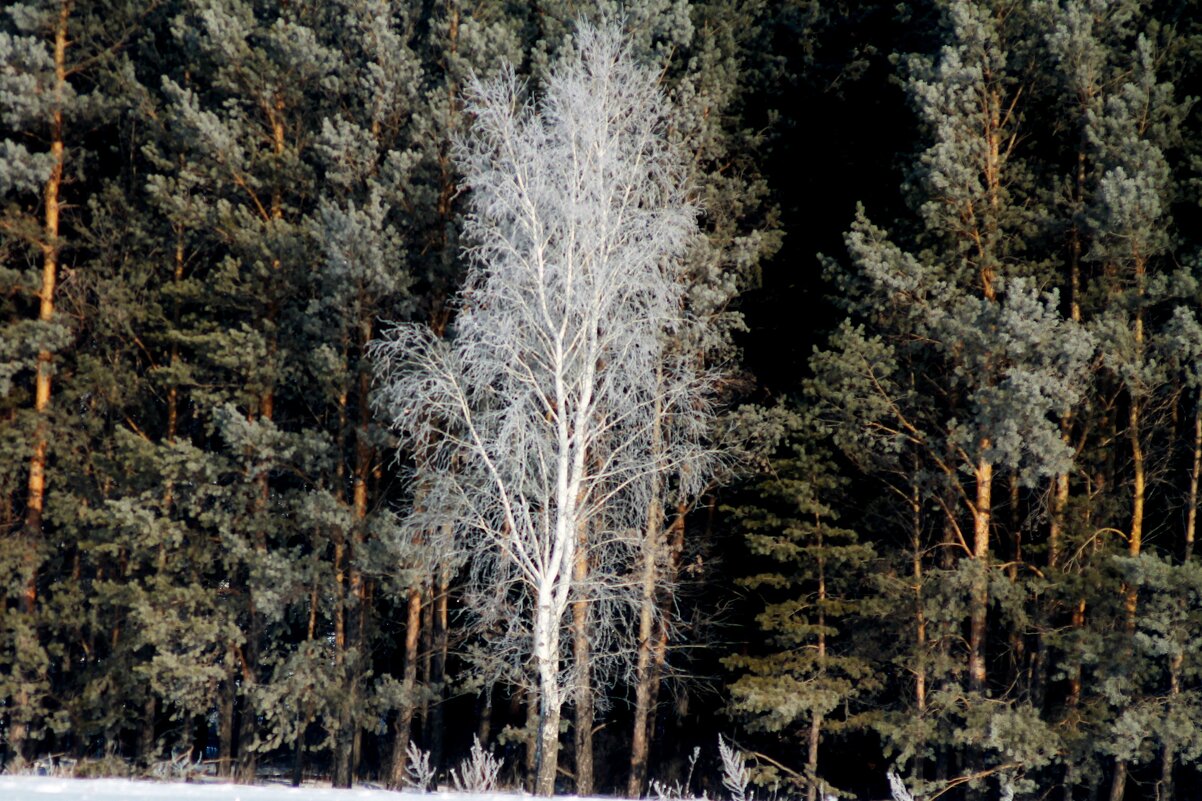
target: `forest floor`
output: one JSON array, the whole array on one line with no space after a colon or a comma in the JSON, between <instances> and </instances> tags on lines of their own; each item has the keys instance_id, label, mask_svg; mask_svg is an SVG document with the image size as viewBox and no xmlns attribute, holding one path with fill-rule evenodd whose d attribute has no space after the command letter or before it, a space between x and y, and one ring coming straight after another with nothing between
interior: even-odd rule
<instances>
[{"instance_id":1,"label":"forest floor","mask_svg":"<svg viewBox=\"0 0 1202 801\"><path fill-rule=\"evenodd\" d=\"M0 775L0 801L399 801L405 799L416 801L418 793L369 788L333 789L327 786L301 786L243 785L212 781L190 783L119 779L85 779L16 775ZM461 801L513 801L517 794L499 792L487 794L431 793L423 795L429 801L448 800Z\"/></svg>"}]
</instances>

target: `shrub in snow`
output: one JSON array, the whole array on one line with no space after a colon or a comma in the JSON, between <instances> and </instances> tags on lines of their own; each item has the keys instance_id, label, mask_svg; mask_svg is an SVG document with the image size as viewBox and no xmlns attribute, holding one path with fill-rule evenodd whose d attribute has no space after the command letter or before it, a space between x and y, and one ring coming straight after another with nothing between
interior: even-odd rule
<instances>
[{"instance_id":1,"label":"shrub in snow","mask_svg":"<svg viewBox=\"0 0 1202 801\"><path fill-rule=\"evenodd\" d=\"M459 770L451 769L452 782L457 791L467 793L486 793L495 789L503 762L482 747L478 738L474 736L470 755L460 763Z\"/></svg>"},{"instance_id":2,"label":"shrub in snow","mask_svg":"<svg viewBox=\"0 0 1202 801\"><path fill-rule=\"evenodd\" d=\"M435 777L435 771L429 764L430 754L417 747L415 743L410 741L407 752L407 762L405 772L405 786L410 789L415 789L425 792L430 788Z\"/></svg>"}]
</instances>

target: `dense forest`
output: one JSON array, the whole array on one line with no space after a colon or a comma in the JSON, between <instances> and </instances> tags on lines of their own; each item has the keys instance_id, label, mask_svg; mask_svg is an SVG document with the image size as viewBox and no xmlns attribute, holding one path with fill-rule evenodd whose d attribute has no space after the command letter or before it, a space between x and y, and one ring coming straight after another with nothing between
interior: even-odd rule
<instances>
[{"instance_id":1,"label":"dense forest","mask_svg":"<svg viewBox=\"0 0 1202 801\"><path fill-rule=\"evenodd\" d=\"M9 772L69 762L78 773L144 775L198 761L241 783L281 776L400 787L416 754L443 780L476 741L504 760L502 783L531 790L661 797L721 796L719 733L747 758L760 798L887 797L892 770L917 798L1176 799L1202 792L1202 558L1196 551L1202 457L1202 126L1192 93L1202 90L1202 7L1191 0L937 0L878 4L809 0L637 0L595 3L432 0L9 0L0 11L0 688L0 758ZM528 627L540 567L504 549L520 520L500 519L495 542L470 535L482 468L443 409L419 420L413 409L433 382L406 382L398 353L458 354L502 330L494 288L471 269L488 255L488 216L505 203L502 133L529 135L504 163L569 176L558 134L505 116L529 97L557 102L589 20L619 20L630 59L628 123L679 161L644 173L633 205L684 204L623 256L652 272L670 261L683 284L655 287L661 331L590 358L640 380L612 390L648 422L616 425L578 451L576 466L595 482L544 503L544 511L579 502L598 524L573 527L557 623ZM615 337L628 307L609 294L587 324ZM508 399L488 406L501 432L481 456L512 454ZM478 379L477 400L510 385L498 368ZM637 445L658 468L611 468ZM506 336L539 339L535 325L505 317ZM572 242L601 236L585 219Z\"/></svg>"}]
</instances>

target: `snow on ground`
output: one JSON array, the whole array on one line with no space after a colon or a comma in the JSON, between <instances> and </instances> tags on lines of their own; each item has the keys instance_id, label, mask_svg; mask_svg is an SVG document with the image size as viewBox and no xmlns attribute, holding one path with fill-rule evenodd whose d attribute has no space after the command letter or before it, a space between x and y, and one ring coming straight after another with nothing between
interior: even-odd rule
<instances>
[{"instance_id":1,"label":"snow on ground","mask_svg":"<svg viewBox=\"0 0 1202 801\"><path fill-rule=\"evenodd\" d=\"M514 801L521 796L501 793L482 795L435 793L423 795L410 792L401 793L379 789L357 788L348 790L317 787L259 786L218 783L174 783L120 779L82 779L13 775L0 775L0 801L420 801Z\"/></svg>"}]
</instances>

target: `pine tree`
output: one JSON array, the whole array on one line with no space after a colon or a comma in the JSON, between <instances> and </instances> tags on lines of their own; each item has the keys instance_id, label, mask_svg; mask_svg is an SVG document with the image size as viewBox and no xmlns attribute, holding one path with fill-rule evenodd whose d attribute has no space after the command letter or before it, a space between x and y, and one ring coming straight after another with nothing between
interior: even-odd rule
<instances>
[{"instance_id":1,"label":"pine tree","mask_svg":"<svg viewBox=\"0 0 1202 801\"><path fill-rule=\"evenodd\" d=\"M0 483L5 567L10 575L3 629L4 677L0 692L8 707L8 755L18 763L29 759L56 734L66 734L74 704L47 705L50 696L72 699L88 685L71 668L84 660L75 650L93 634L85 631L94 600L85 594L89 515L102 502L113 475L104 443L129 399L105 362L108 356L120 372L122 343L110 324L121 312L105 316L105 301L120 300L126 313L132 300L122 291L120 271L124 252L118 243L99 235L110 212L103 202L86 202L89 196L123 205L120 188L105 183L121 176L118 169L106 169L104 137L93 132L109 131L123 100L119 81L111 80L124 64L119 54L142 10L122 2L83 5L67 1L9 4L0 19L0 191L6 206L0 221L0 250L7 256L0 277L4 297L0 359L4 462ZM92 182L89 193L79 192L83 180Z\"/></svg>"},{"instance_id":2,"label":"pine tree","mask_svg":"<svg viewBox=\"0 0 1202 801\"><path fill-rule=\"evenodd\" d=\"M1155 498L1151 489L1168 465L1172 427L1168 418L1177 398L1176 376L1169 368L1175 348L1158 328L1177 291L1167 253L1171 247L1169 209L1176 190L1168 153L1181 142L1182 108L1166 75L1179 45L1174 28L1164 27L1140 4L1097 5L1074 2L1052 12L1048 46L1063 76L1063 89L1075 93L1079 111L1076 124L1075 167L1068 207L1072 214L1070 277L1076 315L1096 330L1103 346L1096 418L1082 422L1082 444L1090 425L1126 442L1124 459L1116 463L1110 443L1096 445L1100 463L1095 475L1104 477L1109 508L1097 504L1097 525L1118 535L1090 548L1094 553L1114 551L1121 536L1126 554L1135 559L1143 553ZM1141 656L1132 641L1139 623L1139 592L1098 562L1082 578L1083 588L1095 597L1071 599L1073 628L1092 626L1101 638L1115 642L1094 676L1106 688L1139 681ZM1099 718L1120 725L1123 703L1105 689L1093 700L1079 668L1072 669L1068 711L1086 703L1109 707ZM1120 798L1125 790L1129 758L1144 760L1133 750L1117 757L1111 780L1111 798ZM1113 632L1109 618L1092 618L1110 607L1106 592L1118 592L1123 598L1125 626ZM1106 736L1090 729L1075 733L1079 745L1095 742ZM1161 770L1167 787L1172 785L1172 747L1166 744L1168 768ZM1068 761L1069 780L1095 768ZM1066 476L1060 495L1068 499L1071 485ZM1097 535L1086 528L1072 539ZM1132 684L1122 697L1140 695Z\"/></svg>"},{"instance_id":3,"label":"pine tree","mask_svg":"<svg viewBox=\"0 0 1202 801\"><path fill-rule=\"evenodd\" d=\"M1038 713L1020 691L998 704L987 697L1010 682L989 681L987 646L991 605L1021 619L1023 590L994 566L995 485L1003 474L1011 477L1012 497L1067 468L1073 455L1050 420L1073 408L1082 396L1085 364L1092 352L1091 338L1081 327L1061 316L1057 296L1036 290L1044 269L1034 242L1038 222L1027 199L1037 196L1016 135L1026 114L1022 102L1031 20L1019 10L987 3L942 3L941 48L936 56L909 58L907 85L926 140L905 188L918 219L904 247L861 215L846 240L856 270L839 278L849 295L849 318L813 362L821 414L835 426L835 439L850 455L867 447L892 466L886 474L916 476L922 505L935 504L942 510L941 614L944 625L967 622L964 662L932 659L911 667L934 685L923 701L939 729L935 749L953 748L975 769L1016 760L1026 768L1046 763L1052 748L1045 737L1030 742L1017 758L1015 743L998 739L998 731L1039 725ZM884 731L906 758L916 755L905 731ZM908 483L890 483L899 500L913 497ZM1011 531L1011 547L1018 551L1017 531ZM928 672L942 664L941 676Z\"/></svg>"},{"instance_id":4,"label":"pine tree","mask_svg":"<svg viewBox=\"0 0 1202 801\"><path fill-rule=\"evenodd\" d=\"M869 708L884 671L854 632L875 625L871 585L875 558L872 547L860 542L855 532L840 525L840 514L832 505L847 487L813 423L794 410L779 410L784 436L776 456L765 467L765 477L756 488L757 504L741 506L738 511L752 554L767 558L772 566L741 581L766 599L757 620L772 650L724 659L724 664L738 674L729 686L733 709L747 719L749 730L796 735L806 743L804 783L806 801L815 801L829 786L819 769L819 748L826 730L866 725L855 712L848 716L839 710Z\"/></svg>"}]
</instances>

